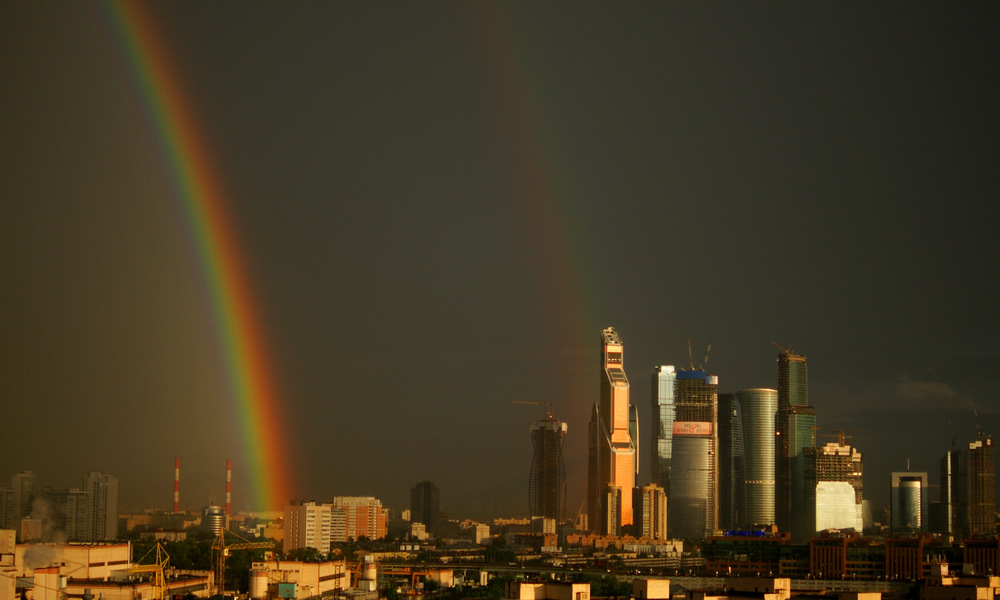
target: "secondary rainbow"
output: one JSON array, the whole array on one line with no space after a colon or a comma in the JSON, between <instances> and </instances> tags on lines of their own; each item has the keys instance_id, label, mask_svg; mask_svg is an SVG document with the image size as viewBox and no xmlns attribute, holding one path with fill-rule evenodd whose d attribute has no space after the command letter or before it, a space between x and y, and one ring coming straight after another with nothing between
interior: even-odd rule
<instances>
[{"instance_id":1,"label":"secondary rainbow","mask_svg":"<svg viewBox=\"0 0 1000 600\"><path fill-rule=\"evenodd\" d=\"M107 4L147 109L172 180L176 187L175 196L186 217L202 268L230 388L239 423L249 475L253 508L276 510L287 504L292 488L289 471L282 408L271 362L268 356L260 318L236 231L227 210L227 196L192 103L185 92L182 77L172 62L168 47L157 28L147 3L115 1Z\"/></svg>"}]
</instances>

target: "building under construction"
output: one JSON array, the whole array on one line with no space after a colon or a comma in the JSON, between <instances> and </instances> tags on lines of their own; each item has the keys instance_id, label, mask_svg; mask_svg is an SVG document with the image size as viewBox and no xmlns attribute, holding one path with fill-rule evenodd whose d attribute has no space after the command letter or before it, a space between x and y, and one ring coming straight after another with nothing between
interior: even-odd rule
<instances>
[{"instance_id":1,"label":"building under construction","mask_svg":"<svg viewBox=\"0 0 1000 600\"><path fill-rule=\"evenodd\" d=\"M530 429L531 438L534 451L529 479L529 509L532 517L544 517L561 522L565 520L566 510L566 475L563 454L563 443L568 428L567 423L556 420L548 410L545 418L531 424Z\"/></svg>"}]
</instances>

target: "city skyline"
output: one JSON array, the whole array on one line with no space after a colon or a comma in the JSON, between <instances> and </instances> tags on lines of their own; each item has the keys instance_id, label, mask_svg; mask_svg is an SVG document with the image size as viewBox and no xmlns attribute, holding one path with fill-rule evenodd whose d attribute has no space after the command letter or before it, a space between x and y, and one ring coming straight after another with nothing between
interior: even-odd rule
<instances>
[{"instance_id":1,"label":"city skyline","mask_svg":"<svg viewBox=\"0 0 1000 600\"><path fill-rule=\"evenodd\" d=\"M719 383L719 393L777 386L772 341L809 357L809 400L822 436L844 429L865 456L865 495L878 505L888 502L890 473L909 468L934 474L943 453L1000 428L1000 321L994 313L999 181L991 147L999 132L996 6L704 6L406 5L386 12L367 5L149 5L15 3L0 7L0 77L9 92L0 99L0 195L8 209L0 225L0 390L7 446L0 456L0 479L31 469L43 486L70 487L84 471L118 476L123 509L171 505L174 457L181 458L181 507L225 502L225 460L233 459L232 506L240 512L269 502L372 494L394 508L406 506L412 481L435 481L446 513L527 513L526 481L532 453L524 431L536 414L510 400L546 403L568 426L565 449L568 512L574 515L586 495L587 423L600 386L593 358L594 333L612 324L628 344L631 397L640 422L637 484L650 481L651 371L655 365L688 365L687 339Z\"/></svg>"}]
</instances>

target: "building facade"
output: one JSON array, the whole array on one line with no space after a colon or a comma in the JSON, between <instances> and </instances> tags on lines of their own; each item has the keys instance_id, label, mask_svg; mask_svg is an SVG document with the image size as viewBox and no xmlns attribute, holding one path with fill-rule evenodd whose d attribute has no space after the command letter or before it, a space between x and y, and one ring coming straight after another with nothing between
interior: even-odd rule
<instances>
[{"instance_id":1,"label":"building facade","mask_svg":"<svg viewBox=\"0 0 1000 600\"><path fill-rule=\"evenodd\" d=\"M387 535L388 509L383 507L380 500L374 497L334 497L331 515L340 511L344 516L342 528L339 521L331 523L331 541L336 542L344 542L350 540L357 540L363 537L372 540L383 539Z\"/></svg>"},{"instance_id":2,"label":"building facade","mask_svg":"<svg viewBox=\"0 0 1000 600\"><path fill-rule=\"evenodd\" d=\"M727 530L746 527L746 496L745 451L742 410L739 398L733 393L718 395L718 425L719 473L718 480L719 528Z\"/></svg>"},{"instance_id":3,"label":"building facade","mask_svg":"<svg viewBox=\"0 0 1000 600\"><path fill-rule=\"evenodd\" d=\"M637 433L636 414L629 401L629 383L623 367L623 343L613 327L602 330L599 356L600 366L600 397L593 407L588 434L589 458L588 471L588 516L591 529L607 534L633 524L632 507L632 496L637 468L636 451L636 441L633 437L633 432ZM605 505L610 497L608 491L609 487L617 488L620 498L616 511ZM608 521L613 512L618 523Z\"/></svg>"},{"instance_id":4,"label":"building facade","mask_svg":"<svg viewBox=\"0 0 1000 600\"><path fill-rule=\"evenodd\" d=\"M674 392L676 381L676 372L673 365L662 365L654 368L651 385L652 417L650 444L650 465L652 482L663 488L666 493L670 495L670 474L672 454L672 443L673 423L675 419Z\"/></svg>"},{"instance_id":5,"label":"building facade","mask_svg":"<svg viewBox=\"0 0 1000 600\"><path fill-rule=\"evenodd\" d=\"M806 532L809 537L817 532L832 529L852 529L860 534L863 529L862 503L863 499L862 469L862 455L857 449L841 442L830 442L821 447L806 447L803 452L805 465L806 505L804 512L808 519L809 528Z\"/></svg>"},{"instance_id":6,"label":"building facade","mask_svg":"<svg viewBox=\"0 0 1000 600\"><path fill-rule=\"evenodd\" d=\"M423 523L427 532L434 537L438 535L440 511L439 506L439 490L431 481L420 481L411 488L411 501L410 506L411 522Z\"/></svg>"},{"instance_id":7,"label":"building facade","mask_svg":"<svg viewBox=\"0 0 1000 600\"><path fill-rule=\"evenodd\" d=\"M994 445L990 437L980 437L982 438L969 444L968 453L968 535L972 537L996 534L996 522Z\"/></svg>"},{"instance_id":8,"label":"building facade","mask_svg":"<svg viewBox=\"0 0 1000 600\"><path fill-rule=\"evenodd\" d=\"M890 482L890 518L891 530L895 533L924 531L924 506L926 501L925 494L928 483L927 472L892 472Z\"/></svg>"},{"instance_id":9,"label":"building facade","mask_svg":"<svg viewBox=\"0 0 1000 600\"><path fill-rule=\"evenodd\" d=\"M743 425L743 438L745 450L745 505L746 509L745 522L746 526L760 526L773 524L775 519L775 416L777 412L778 398L777 390L765 388L743 389L735 394L740 403Z\"/></svg>"},{"instance_id":10,"label":"building facade","mask_svg":"<svg viewBox=\"0 0 1000 600\"><path fill-rule=\"evenodd\" d=\"M563 456L563 443L569 425L556 419L548 412L546 418L531 424L530 431L533 449L533 455L529 477L529 509L532 517L546 517L561 523L566 519L566 474Z\"/></svg>"},{"instance_id":11,"label":"building facade","mask_svg":"<svg viewBox=\"0 0 1000 600\"><path fill-rule=\"evenodd\" d=\"M676 417L673 427L673 455L671 473L671 494L669 498L671 517L669 521L670 535L675 538L706 538L718 533L718 442L717 438L718 420L718 378L699 370L677 372L675 395Z\"/></svg>"},{"instance_id":12,"label":"building facade","mask_svg":"<svg viewBox=\"0 0 1000 600\"><path fill-rule=\"evenodd\" d=\"M663 488L653 483L635 489L633 497L634 530L636 537L657 540L663 540L668 539L667 528L667 497Z\"/></svg>"},{"instance_id":13,"label":"building facade","mask_svg":"<svg viewBox=\"0 0 1000 600\"><path fill-rule=\"evenodd\" d=\"M806 357L785 350L778 355L778 408L776 416L775 497L775 522L782 531L788 531L799 537L810 535L810 525L803 520L805 513L806 492L804 476L803 449L814 446L814 434L816 421L814 408L808 405L808 374Z\"/></svg>"},{"instance_id":14,"label":"building facade","mask_svg":"<svg viewBox=\"0 0 1000 600\"><path fill-rule=\"evenodd\" d=\"M331 547L331 514L332 504L318 504L314 502L297 502L285 507L284 514L284 544L283 548L285 552L301 548L313 548L327 554Z\"/></svg>"}]
</instances>

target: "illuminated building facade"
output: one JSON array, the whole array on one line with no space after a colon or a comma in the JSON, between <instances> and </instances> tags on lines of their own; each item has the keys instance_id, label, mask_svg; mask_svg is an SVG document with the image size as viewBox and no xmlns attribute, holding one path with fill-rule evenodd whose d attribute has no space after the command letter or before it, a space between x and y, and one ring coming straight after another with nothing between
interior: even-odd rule
<instances>
[{"instance_id":1,"label":"illuminated building facade","mask_svg":"<svg viewBox=\"0 0 1000 600\"><path fill-rule=\"evenodd\" d=\"M566 423L557 420L548 412L547 418L531 424L530 429L532 444L534 450L529 478L529 509L532 517L545 517L560 522L565 521L566 505L566 475L563 457L563 444L568 427Z\"/></svg>"},{"instance_id":2,"label":"illuminated building facade","mask_svg":"<svg viewBox=\"0 0 1000 600\"><path fill-rule=\"evenodd\" d=\"M608 534L633 523L632 495L637 471L636 446L637 425L634 408L629 404L629 383L623 368L623 344L615 329L609 327L601 331L600 366L600 398L593 408L588 434L589 455L588 474L588 515L591 528L601 533ZM609 488L617 488L619 496L617 511L607 504L611 496L608 492ZM611 517L618 522L610 522Z\"/></svg>"},{"instance_id":3,"label":"illuminated building facade","mask_svg":"<svg viewBox=\"0 0 1000 600\"><path fill-rule=\"evenodd\" d=\"M891 476L890 497L890 522L892 532L920 532L924 530L924 522L923 518L925 499L925 492L928 482L927 472L892 472Z\"/></svg>"},{"instance_id":4,"label":"illuminated building facade","mask_svg":"<svg viewBox=\"0 0 1000 600\"><path fill-rule=\"evenodd\" d=\"M844 443L830 442L821 447L808 447L803 450L806 491L806 502L805 511L809 527L805 533L808 537L816 532L831 529L853 529L859 533L863 531L862 510L863 491L862 476L862 455L858 450Z\"/></svg>"},{"instance_id":5,"label":"illuminated building facade","mask_svg":"<svg viewBox=\"0 0 1000 600\"><path fill-rule=\"evenodd\" d=\"M967 531L968 488L967 465L961 450L950 450L940 460L940 492L939 511L941 512L939 520L941 532L947 541L960 541L964 539Z\"/></svg>"},{"instance_id":6,"label":"illuminated building facade","mask_svg":"<svg viewBox=\"0 0 1000 600\"><path fill-rule=\"evenodd\" d=\"M670 536L676 538L705 538L718 533L718 485L717 394L718 378L699 370L677 372L675 395L676 419L673 425L673 455L671 473L671 494L668 498L671 515L669 522Z\"/></svg>"},{"instance_id":7,"label":"illuminated building facade","mask_svg":"<svg viewBox=\"0 0 1000 600\"><path fill-rule=\"evenodd\" d=\"M634 532L637 537L658 540L667 540L667 498L663 488L652 483L636 489L633 498Z\"/></svg>"},{"instance_id":8,"label":"illuminated building facade","mask_svg":"<svg viewBox=\"0 0 1000 600\"><path fill-rule=\"evenodd\" d=\"M778 354L778 409L776 417L775 498L775 522L782 531L789 531L795 536L810 535L811 525L803 519L805 512L806 493L803 456L803 449L814 446L815 410L808 403L808 375L806 357L786 350Z\"/></svg>"},{"instance_id":9,"label":"illuminated building facade","mask_svg":"<svg viewBox=\"0 0 1000 600\"><path fill-rule=\"evenodd\" d=\"M337 526L336 520L331 526L331 541L340 542L351 540L357 540L364 537L374 541L386 537L388 520L388 509L383 507L380 500L374 497L334 497L332 513L342 511L345 516L343 529Z\"/></svg>"},{"instance_id":10,"label":"illuminated building facade","mask_svg":"<svg viewBox=\"0 0 1000 600\"><path fill-rule=\"evenodd\" d=\"M659 486L670 496L670 475L672 455L672 441L673 425L675 418L674 391L676 384L676 372L673 365L656 366L652 375L651 389L653 422L651 428L650 457L651 481Z\"/></svg>"},{"instance_id":11,"label":"illuminated building facade","mask_svg":"<svg viewBox=\"0 0 1000 600\"><path fill-rule=\"evenodd\" d=\"M764 388L744 389L736 393L741 408L743 427L743 439L745 451L745 524L749 526L774 524L775 520L775 419L778 403L777 390Z\"/></svg>"},{"instance_id":12,"label":"illuminated building facade","mask_svg":"<svg viewBox=\"0 0 1000 600\"><path fill-rule=\"evenodd\" d=\"M995 515L996 511L995 494L995 475L994 446L991 438L985 437L969 444L968 457L969 462L968 469L969 499L968 512L968 536L996 535Z\"/></svg>"}]
</instances>

